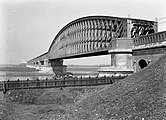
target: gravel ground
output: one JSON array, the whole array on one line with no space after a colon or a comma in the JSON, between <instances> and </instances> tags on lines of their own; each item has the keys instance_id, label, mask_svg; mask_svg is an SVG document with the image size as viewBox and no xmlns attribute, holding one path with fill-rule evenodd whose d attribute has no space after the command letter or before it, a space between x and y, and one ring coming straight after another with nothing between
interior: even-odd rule
<instances>
[{"instance_id":1,"label":"gravel ground","mask_svg":"<svg viewBox=\"0 0 166 120\"><path fill-rule=\"evenodd\" d=\"M5 118L7 120L166 120L166 58L165 58L151 65L146 68L122 80L110 85L105 86L91 87L69 88L64 88L64 90L56 89L37 90L19 91L13 91L6 94L6 98L5 102L1 103L1 107L4 111L2 116L1 114L1 119Z\"/></svg>"}]
</instances>

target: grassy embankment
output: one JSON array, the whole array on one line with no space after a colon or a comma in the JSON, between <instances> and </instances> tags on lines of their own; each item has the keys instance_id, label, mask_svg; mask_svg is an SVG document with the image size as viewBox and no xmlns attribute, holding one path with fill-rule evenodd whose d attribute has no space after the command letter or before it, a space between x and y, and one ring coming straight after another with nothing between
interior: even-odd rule
<instances>
[{"instance_id":1,"label":"grassy embankment","mask_svg":"<svg viewBox=\"0 0 166 120\"><path fill-rule=\"evenodd\" d=\"M6 94L6 101L4 105L6 106L4 114L3 118L4 117L10 118L8 119L10 120L12 118L16 118L20 120L25 119L23 120L27 120L50 119L56 118L56 119L60 118L65 115L68 114L68 110L72 107L79 103L88 96L99 90L100 90L105 86L98 86L94 87L83 87L67 88L63 88L63 90L61 90L58 88L54 89L34 90L27 90L11 91ZM9 112L12 111L14 112Z\"/></svg>"},{"instance_id":2,"label":"grassy embankment","mask_svg":"<svg viewBox=\"0 0 166 120\"><path fill-rule=\"evenodd\" d=\"M9 107L9 111L15 111L10 115L6 114L10 118L17 118L20 120L24 119L25 120L47 119L66 120L124 120L165 120L166 118L166 71L166 58L163 59L132 75L114 84L108 85L107 86L72 88L65 88L64 90L56 89L37 90L21 91L14 91L7 94L6 98L8 104L11 103ZM15 107L12 107L10 108L11 104ZM7 111L9 106L6 106Z\"/></svg>"}]
</instances>

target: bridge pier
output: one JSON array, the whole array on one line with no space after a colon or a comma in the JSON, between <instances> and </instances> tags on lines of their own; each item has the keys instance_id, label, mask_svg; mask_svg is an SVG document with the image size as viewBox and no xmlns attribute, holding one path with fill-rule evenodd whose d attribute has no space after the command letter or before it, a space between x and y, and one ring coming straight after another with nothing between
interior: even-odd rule
<instances>
[{"instance_id":1,"label":"bridge pier","mask_svg":"<svg viewBox=\"0 0 166 120\"><path fill-rule=\"evenodd\" d=\"M118 54L114 53L112 54L111 55L111 66L113 66L117 68L123 68L132 70L133 68L132 64L133 64L132 54L127 53L129 54L126 53L116 53Z\"/></svg>"},{"instance_id":2,"label":"bridge pier","mask_svg":"<svg viewBox=\"0 0 166 120\"><path fill-rule=\"evenodd\" d=\"M132 51L133 40L130 38L115 38L117 39L113 39L112 42L112 48L113 49L109 50L109 52L111 55L111 66L114 66L119 68L120 67L124 68L125 67L127 69L131 69L132 71L133 67Z\"/></svg>"},{"instance_id":3,"label":"bridge pier","mask_svg":"<svg viewBox=\"0 0 166 120\"><path fill-rule=\"evenodd\" d=\"M133 69L134 66L133 65L132 51L132 47L133 43L131 38L114 38L112 41L112 47L108 52L110 53L111 57L111 66L109 67L104 67L99 70L99 73L107 73L107 75L124 74L132 74L134 70Z\"/></svg>"},{"instance_id":4,"label":"bridge pier","mask_svg":"<svg viewBox=\"0 0 166 120\"><path fill-rule=\"evenodd\" d=\"M55 75L55 77L60 77L61 74L65 72L66 72L66 68L68 68L64 65L63 64L63 59L50 59L49 61L53 70L53 71Z\"/></svg>"}]
</instances>

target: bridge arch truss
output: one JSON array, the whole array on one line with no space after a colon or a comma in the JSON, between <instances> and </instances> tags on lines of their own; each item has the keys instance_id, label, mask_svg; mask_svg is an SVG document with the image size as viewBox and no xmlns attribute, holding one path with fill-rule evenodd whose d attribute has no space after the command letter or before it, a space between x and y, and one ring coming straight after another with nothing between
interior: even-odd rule
<instances>
[{"instance_id":1,"label":"bridge arch truss","mask_svg":"<svg viewBox=\"0 0 166 120\"><path fill-rule=\"evenodd\" d=\"M94 52L108 50L112 48L112 39L116 38L131 37L131 26L133 23L136 24L144 24L155 27L154 26L154 22L152 21L139 20L126 18L122 18L106 16L87 16L89 17L85 17L77 19L71 22L62 28L56 36L53 41L48 51L50 59L64 58L67 57L74 56L82 54L92 53Z\"/></svg>"}]
</instances>

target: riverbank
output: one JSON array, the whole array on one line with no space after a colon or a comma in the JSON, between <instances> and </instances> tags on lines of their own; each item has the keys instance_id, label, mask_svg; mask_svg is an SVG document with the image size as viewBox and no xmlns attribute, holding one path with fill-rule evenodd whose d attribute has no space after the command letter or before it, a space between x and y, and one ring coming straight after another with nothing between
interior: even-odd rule
<instances>
[{"instance_id":1,"label":"riverbank","mask_svg":"<svg viewBox=\"0 0 166 120\"><path fill-rule=\"evenodd\" d=\"M20 79L21 80L28 80L26 79L33 80L38 78L40 79L44 79L48 78L48 79L53 77L53 73L41 73L40 71L33 68L29 68L24 65L0 65L0 81L4 81L11 80L11 81Z\"/></svg>"}]
</instances>

